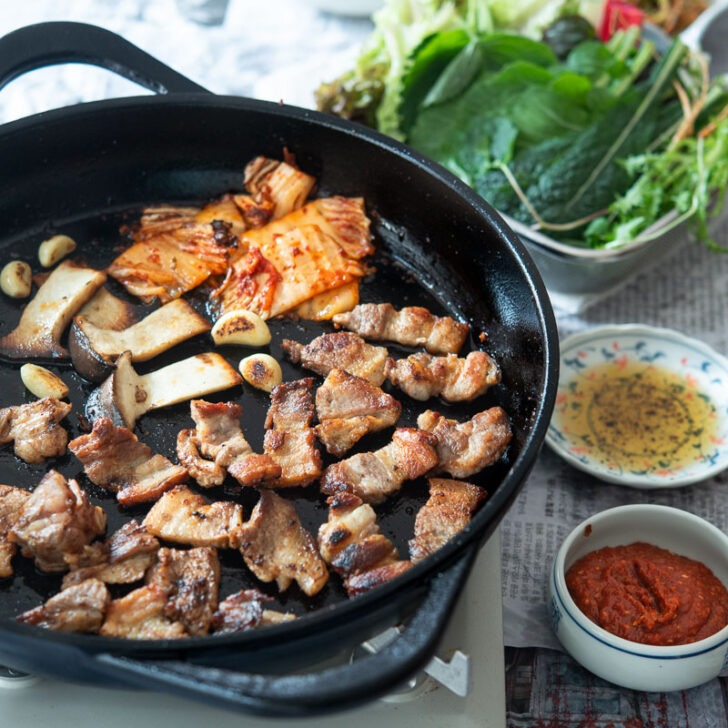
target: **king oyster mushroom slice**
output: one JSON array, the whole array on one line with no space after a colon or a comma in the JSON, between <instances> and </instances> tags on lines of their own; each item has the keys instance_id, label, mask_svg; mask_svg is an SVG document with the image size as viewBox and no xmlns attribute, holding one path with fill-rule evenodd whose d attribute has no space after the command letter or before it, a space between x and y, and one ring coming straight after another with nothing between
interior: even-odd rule
<instances>
[{"instance_id":1,"label":"king oyster mushroom slice","mask_svg":"<svg viewBox=\"0 0 728 728\"><path fill-rule=\"evenodd\" d=\"M131 352L126 351L119 356L112 374L88 397L85 413L91 423L100 417L108 417L115 425L133 429L138 418L146 412L227 389L242 382L241 376L222 356L213 352L206 352L179 361L141 376L133 369Z\"/></svg>"},{"instance_id":2,"label":"king oyster mushroom slice","mask_svg":"<svg viewBox=\"0 0 728 728\"><path fill-rule=\"evenodd\" d=\"M187 339L210 330L211 324L187 302L181 299L176 299L160 307L138 322L122 330L116 330L99 327L81 315L75 318L69 334L69 348L74 367L79 374L92 381L102 381L111 374L114 360L125 351L130 351L132 362L147 361Z\"/></svg>"},{"instance_id":3,"label":"king oyster mushroom slice","mask_svg":"<svg viewBox=\"0 0 728 728\"><path fill-rule=\"evenodd\" d=\"M8 334L0 339L0 354L10 359L69 359L69 352L60 343L64 331L74 315L96 292L105 282L107 276L104 272L82 266L71 261L63 261L48 277L24 310L16 328Z\"/></svg>"}]
</instances>

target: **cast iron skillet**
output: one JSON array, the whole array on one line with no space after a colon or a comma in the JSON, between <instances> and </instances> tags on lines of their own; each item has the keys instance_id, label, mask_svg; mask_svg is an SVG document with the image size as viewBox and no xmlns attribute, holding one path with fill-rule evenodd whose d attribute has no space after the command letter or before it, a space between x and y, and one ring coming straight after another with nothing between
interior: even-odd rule
<instances>
[{"instance_id":1,"label":"cast iron skillet","mask_svg":"<svg viewBox=\"0 0 728 728\"><path fill-rule=\"evenodd\" d=\"M36 605L56 590L60 579L37 573L26 559L15 558L16 576L0 584L0 661L17 669L107 685L133 685L168 691L249 712L271 715L304 715L336 710L359 704L389 690L425 664L434 651L479 548L495 528L529 474L542 443L553 405L557 375L557 334L553 314L539 274L521 244L493 209L447 172L410 149L365 128L307 110L239 98L214 96L108 31L74 23L50 23L24 28L0 39L0 85L36 67L71 61L97 64L132 79L161 95L91 103L40 114L0 128L0 162L5 190L0 198L0 263L17 256L34 265L37 244L51 233L64 232L79 240L79 251L92 265L107 265L121 239L119 227L152 202L198 202L240 187L244 163L261 154L279 159L284 147L294 153L301 168L319 178L319 194L363 195L374 226L377 271L362 287L362 300L424 305L470 322L473 334L470 346L484 346L500 362L504 381L474 405L456 407L433 401L426 405L458 419L495 403L504 406L511 418L515 437L504 460L475 478L491 495L466 529L441 550L389 584L349 601L335 577L312 604L292 587L277 603L302 617L291 623L238 635L149 642L63 634L16 624L15 615ZM378 512L382 529L405 555L415 513L427 496L423 480L409 485ZM173 456L175 432L191 425L187 405L144 416L136 433L154 449ZM347 650L387 625L406 622L402 636L377 655L348 665L326 668L320 661ZM109 532L132 516L143 517L144 511L123 512L109 495L89 485L72 455L51 463L68 477L77 477L109 515ZM46 467L24 465L7 447L0 449L0 481L33 488ZM247 388L242 396L246 434L254 447L259 446L268 398ZM274 321L271 353L281 361L280 338L310 339L328 326ZM0 407L30 398L21 385L16 364L0 363ZM317 492L292 493L305 525L314 531L327 515ZM252 584L236 554L225 554L222 595ZM13 328L23 306L4 297L0 304L0 335ZM68 368L55 368L72 386L75 413L91 387ZM168 360L178 359L209 345L203 337L175 349ZM403 424L411 424L422 407L403 399ZM221 497L240 498L249 514L255 495L224 492ZM305 372L285 364L284 379L300 378ZM80 431L73 413L68 426L72 437ZM378 447L387 437L366 441L366 448ZM243 351L225 352L235 364ZM159 358L149 368L168 363Z\"/></svg>"}]
</instances>

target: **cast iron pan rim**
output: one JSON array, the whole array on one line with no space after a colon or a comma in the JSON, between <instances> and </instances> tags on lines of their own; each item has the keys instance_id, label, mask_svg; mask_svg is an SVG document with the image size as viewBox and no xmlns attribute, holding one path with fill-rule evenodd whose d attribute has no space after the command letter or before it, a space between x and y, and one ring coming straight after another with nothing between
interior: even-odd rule
<instances>
[{"instance_id":1,"label":"cast iron pan rim","mask_svg":"<svg viewBox=\"0 0 728 728\"><path fill-rule=\"evenodd\" d=\"M86 116L138 108L145 111L152 107L161 106L179 109L199 108L247 111L278 116L329 129L335 133L358 138L383 149L431 176L464 199L508 246L529 284L544 338L544 377L532 419L533 425L520 454L494 492L466 529L440 550L391 582L357 598L304 615L302 619L269 627L260 632L252 631L233 635L186 638L183 645L177 640L119 640L91 635L82 635L83 647L95 651L122 652L192 651L218 646L241 645L253 649L259 644L270 645L272 640L282 643L290 638L315 629L332 618L356 620L356 613L366 613L393 598L406 601L403 596L425 588L428 581L453 562L468 548L477 548L488 533L488 526L495 526L534 464L544 438L555 398L558 370L558 335L555 320L541 276L524 245L492 207L469 187L443 167L407 146L370 128L329 115L298 107L241 97L188 93L176 93L170 96L138 96L90 102L44 112L10 122L0 127L0 144L7 145L15 134L24 134L47 125L76 124ZM49 631L42 636L52 641L79 644L79 636ZM9 623L1 625L0 629L38 637L37 628Z\"/></svg>"}]
</instances>

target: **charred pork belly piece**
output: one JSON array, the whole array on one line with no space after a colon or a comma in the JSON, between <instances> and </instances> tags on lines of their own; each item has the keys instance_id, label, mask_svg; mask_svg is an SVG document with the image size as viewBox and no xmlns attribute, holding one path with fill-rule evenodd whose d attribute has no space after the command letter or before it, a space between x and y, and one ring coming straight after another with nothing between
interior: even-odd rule
<instances>
[{"instance_id":1,"label":"charred pork belly piece","mask_svg":"<svg viewBox=\"0 0 728 728\"><path fill-rule=\"evenodd\" d=\"M321 455L316 446L315 431L311 425L314 415L314 402L312 392L313 378L306 378L290 382L285 382L275 387L271 393L271 402L265 422L264 451L281 469L281 475L276 479L259 483L261 487L291 487L308 485L320 476L322 469ZM234 468L229 471L235 476Z\"/></svg>"},{"instance_id":2,"label":"charred pork belly piece","mask_svg":"<svg viewBox=\"0 0 728 728\"><path fill-rule=\"evenodd\" d=\"M12 558L16 554L17 545L9 539L9 533L21 515L23 506L29 497L31 492L8 485L0 485L0 578L7 578L13 575Z\"/></svg>"},{"instance_id":3,"label":"charred pork belly piece","mask_svg":"<svg viewBox=\"0 0 728 728\"><path fill-rule=\"evenodd\" d=\"M168 591L157 583L135 589L124 597L112 600L108 605L104 622L99 630L99 634L104 636L133 639L173 639L187 636L184 625L180 622L167 619L166 612L168 597Z\"/></svg>"},{"instance_id":4,"label":"charred pork belly piece","mask_svg":"<svg viewBox=\"0 0 728 728\"><path fill-rule=\"evenodd\" d=\"M92 432L78 437L69 444L69 448L82 463L85 473L94 484L116 493L118 502L125 506L153 501L159 498L161 494L187 479L188 475L186 468L174 464L161 454L153 454L151 449L125 427L115 427L109 418L99 418L94 423Z\"/></svg>"},{"instance_id":5,"label":"charred pork belly piece","mask_svg":"<svg viewBox=\"0 0 728 728\"><path fill-rule=\"evenodd\" d=\"M385 370L388 354L385 348L367 344L361 337L349 332L337 332L318 336L306 345L285 338L282 342L282 348L292 362L300 365L322 376L326 376L332 369L338 368L365 379L375 386L380 387L385 379Z\"/></svg>"},{"instance_id":6,"label":"charred pork belly piece","mask_svg":"<svg viewBox=\"0 0 728 728\"><path fill-rule=\"evenodd\" d=\"M419 511L415 519L414 537L409 543L410 557L415 564L440 548L467 525L480 504L486 499L488 493L482 488L466 482L440 478L429 478L430 497Z\"/></svg>"},{"instance_id":7,"label":"charred pork belly piece","mask_svg":"<svg viewBox=\"0 0 728 728\"><path fill-rule=\"evenodd\" d=\"M159 540L134 519L125 524L103 543L96 558L88 559L96 563L86 563L80 558L77 566L71 561L71 571L63 577L62 589L66 589L89 579L99 580L108 584L131 584L144 578L146 571L155 563L157 553L160 547Z\"/></svg>"},{"instance_id":8,"label":"charred pork belly piece","mask_svg":"<svg viewBox=\"0 0 728 728\"><path fill-rule=\"evenodd\" d=\"M51 470L43 478L23 504L20 516L9 531L9 540L19 545L24 556L34 558L37 568L46 572L61 572L67 569L68 558L83 551L85 546L104 532L106 525L106 515L101 507L94 506L75 480L68 481L57 471Z\"/></svg>"},{"instance_id":9,"label":"charred pork belly piece","mask_svg":"<svg viewBox=\"0 0 728 728\"><path fill-rule=\"evenodd\" d=\"M312 596L318 593L328 581L328 570L317 549L315 540L301 524L294 506L290 502L273 492L263 490L249 520L244 524L240 536L240 548L244 561L256 577L265 583L275 581L280 591L285 591L294 579L305 595Z\"/></svg>"},{"instance_id":10,"label":"charred pork belly piece","mask_svg":"<svg viewBox=\"0 0 728 728\"><path fill-rule=\"evenodd\" d=\"M504 453L512 437L512 433L507 413L501 408L497 406L476 414L472 419L462 423L446 418L433 410L427 410L419 415L417 422L419 428L436 436L439 463L433 472L438 473L445 472L456 478L466 478L495 463Z\"/></svg>"},{"instance_id":11,"label":"charred pork belly piece","mask_svg":"<svg viewBox=\"0 0 728 728\"><path fill-rule=\"evenodd\" d=\"M102 624L110 601L109 591L103 581L96 579L87 579L53 596L42 605L25 612L17 617L18 622L60 631L79 633L97 633Z\"/></svg>"},{"instance_id":12,"label":"charred pork belly piece","mask_svg":"<svg viewBox=\"0 0 728 728\"><path fill-rule=\"evenodd\" d=\"M164 616L171 621L179 623L184 627L186 633L191 636L206 635L210 630L213 616L218 607L220 575L220 564L216 549L208 547L198 547L188 550L161 548L158 554L158 562L150 571L147 578L147 586L159 586L167 595L167 602L164 609Z\"/></svg>"},{"instance_id":13,"label":"charred pork belly piece","mask_svg":"<svg viewBox=\"0 0 728 728\"><path fill-rule=\"evenodd\" d=\"M342 456L367 433L379 431L395 424L401 413L401 404L391 396L362 378L350 374L342 369L333 369L328 375L322 386L318 388L315 398L316 411L319 421L315 429L318 436L325 446L328 452L338 457Z\"/></svg>"},{"instance_id":14,"label":"charred pork belly piece","mask_svg":"<svg viewBox=\"0 0 728 728\"><path fill-rule=\"evenodd\" d=\"M208 546L222 548L236 548L243 522L243 510L240 504L227 501L218 501L208 504L204 497L191 491L186 486L179 486L165 493L151 508L144 521L144 525L150 533L166 541L196 546Z\"/></svg>"},{"instance_id":15,"label":"charred pork belly piece","mask_svg":"<svg viewBox=\"0 0 728 728\"><path fill-rule=\"evenodd\" d=\"M472 351L464 359L452 354L441 357L435 357L426 353L415 353L406 358L397 360L388 357L386 367L386 375L390 382L415 400L423 401L435 396L440 396L448 402L459 402L472 400L486 392L490 387L500 382L501 376L500 369L489 355L481 351Z\"/></svg>"},{"instance_id":16,"label":"charred pork belly piece","mask_svg":"<svg viewBox=\"0 0 728 728\"><path fill-rule=\"evenodd\" d=\"M381 534L376 519L376 514L370 505L366 504L355 494L342 492L328 498L329 510L328 521L319 527L318 542L321 555L342 578L349 595L354 596L385 582L405 571L411 566L411 562L399 560L397 551L391 541Z\"/></svg>"},{"instance_id":17,"label":"charred pork belly piece","mask_svg":"<svg viewBox=\"0 0 728 728\"><path fill-rule=\"evenodd\" d=\"M390 495L398 490L406 480L413 480L432 470L438 464L437 441L433 435L415 428L397 428L393 434L391 442L382 448L373 452L359 453L329 466L325 471L321 480L321 492L331 495L344 491L353 493L364 501L371 503L381 503Z\"/></svg>"},{"instance_id":18,"label":"charred pork belly piece","mask_svg":"<svg viewBox=\"0 0 728 728\"><path fill-rule=\"evenodd\" d=\"M264 603L273 599L254 589L240 591L227 597L220 603L217 612L213 615L212 628L215 633L231 633L245 631L296 619L293 614L264 609Z\"/></svg>"},{"instance_id":19,"label":"charred pork belly piece","mask_svg":"<svg viewBox=\"0 0 728 728\"><path fill-rule=\"evenodd\" d=\"M416 347L423 347L432 354L457 354L464 343L469 331L469 324L458 322L449 317L438 317L425 308L417 306L405 307L398 311L389 303L368 303L358 305L350 311L335 315L332 319L335 326L345 328L368 340L395 342L402 345Z\"/></svg>"},{"instance_id":20,"label":"charred pork belly piece","mask_svg":"<svg viewBox=\"0 0 728 728\"><path fill-rule=\"evenodd\" d=\"M244 436L239 421L242 414L242 406L231 402L213 403L195 399L191 403L191 414L197 429L180 431L177 441L177 453L181 463L187 468L191 476L204 488L222 484L228 472L243 486L257 485L263 481L278 478L281 474L281 468L268 454L255 454Z\"/></svg>"},{"instance_id":21,"label":"charred pork belly piece","mask_svg":"<svg viewBox=\"0 0 728 728\"><path fill-rule=\"evenodd\" d=\"M30 403L0 409L0 445L13 441L15 454L27 463L39 463L50 457L61 456L65 454L68 441L68 432L58 423L71 412L72 405L55 398L47 397Z\"/></svg>"}]
</instances>

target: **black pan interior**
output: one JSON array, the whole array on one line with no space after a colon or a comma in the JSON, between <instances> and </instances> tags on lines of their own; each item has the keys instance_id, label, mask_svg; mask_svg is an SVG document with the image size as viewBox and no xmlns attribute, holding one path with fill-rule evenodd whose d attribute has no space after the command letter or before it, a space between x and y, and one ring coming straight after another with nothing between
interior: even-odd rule
<instances>
[{"instance_id":1,"label":"black pan interior","mask_svg":"<svg viewBox=\"0 0 728 728\"><path fill-rule=\"evenodd\" d=\"M201 202L232 190L241 190L243 165L258 154L279 158L284 147L295 155L300 167L319 179L318 195L362 195L372 220L376 246L375 271L361 287L361 301L389 301L398 306L419 304L470 322L472 330L470 347L482 347L498 359L504 382L473 404L453 406L438 400L420 404L393 390L405 407L401 424L411 424L426 405L459 420L496 403L502 405L511 417L515 438L504 460L472 480L486 487L492 496L461 541L485 538L492 530L522 482L542 438L552 395L549 370L554 366L549 316L539 278L515 241L496 218L483 222L490 209L438 177L439 173L401 148L393 153L387 140L302 111L236 99L184 97L143 99L92 104L9 125L0 133L0 167L4 171L7 193L0 198L0 265L15 257L28 261L37 273L36 247L49 234L67 233L79 242L77 254L96 267L108 264L126 241L119 229L136 218L142 206L162 202ZM238 553L223 554L222 596L255 585L276 599L271 605L302 615L325 608L344 609L348 600L335 575L320 595L309 600L293 585L284 595L250 577ZM0 583L0 620L10 625L18 613L40 603L58 588L61 578L38 573L29 560L15 557L16 576ZM377 509L382 529L406 555L416 511L426 498L426 482L408 483L401 493ZM137 425L137 435L153 448L173 458L177 430L192 426L187 404L145 415ZM282 363L285 381L311 374L284 361L279 345L282 337L306 341L331 328L329 324L278 320L270 322L273 339L268 351ZM119 509L113 496L89 484L73 455L48 464L79 481L109 516L109 533L131 517L142 518L146 509ZM268 396L245 385L209 399L242 398L245 433L254 448L260 449ZM23 464L8 445L0 448L0 482L33 488L48 467ZM316 486L284 493L295 501L303 521L314 533L327 514ZM78 416L91 386L66 365L49 365L71 386L74 409L67 422L71 438L81 432ZM0 362L0 407L31 400L20 381L17 363ZM211 347L206 337L199 337L138 368L141 373ZM24 304L0 297L0 335L14 328ZM256 499L255 491L243 492L229 484L208 495L242 501L247 517ZM454 553L455 545L403 582L421 577ZM249 350L235 347L220 351L235 365ZM362 440L361 448L372 449L386 443L388 433ZM395 357L411 352L390 347ZM110 280L109 289L123 296Z\"/></svg>"}]
</instances>

